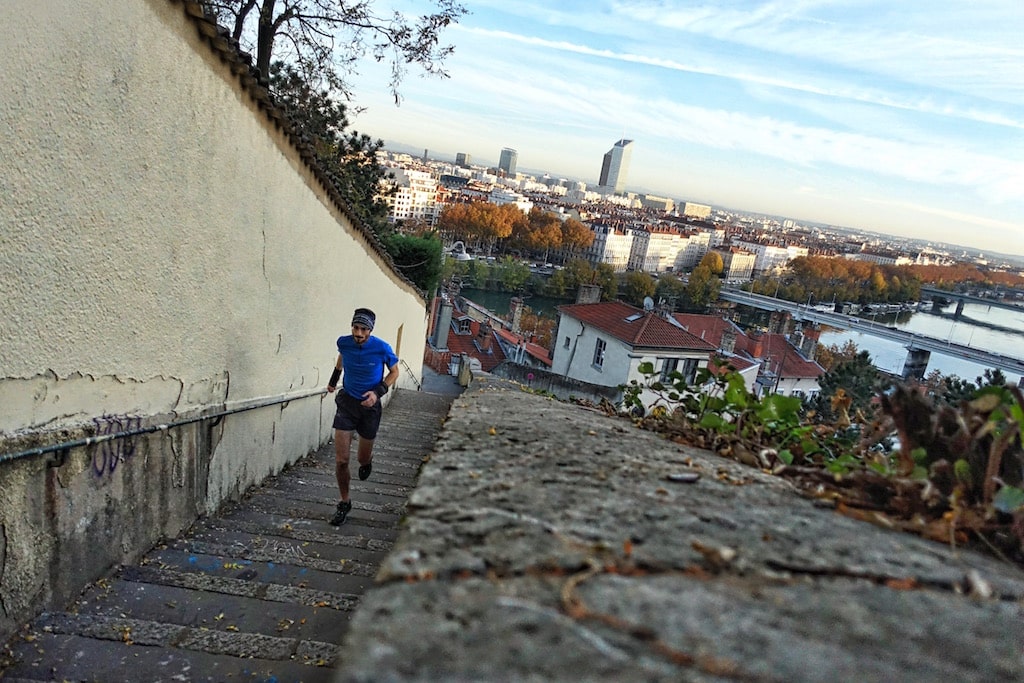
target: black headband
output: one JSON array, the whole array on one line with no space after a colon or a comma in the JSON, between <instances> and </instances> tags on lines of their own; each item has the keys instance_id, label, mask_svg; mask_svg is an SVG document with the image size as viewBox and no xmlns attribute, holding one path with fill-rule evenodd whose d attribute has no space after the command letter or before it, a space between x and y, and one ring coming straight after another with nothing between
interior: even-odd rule
<instances>
[{"instance_id":1,"label":"black headband","mask_svg":"<svg viewBox=\"0 0 1024 683\"><path fill-rule=\"evenodd\" d=\"M372 331L375 324L375 319L373 315L365 312L356 312L353 317L351 324L353 327L358 325L359 326L364 327Z\"/></svg>"}]
</instances>

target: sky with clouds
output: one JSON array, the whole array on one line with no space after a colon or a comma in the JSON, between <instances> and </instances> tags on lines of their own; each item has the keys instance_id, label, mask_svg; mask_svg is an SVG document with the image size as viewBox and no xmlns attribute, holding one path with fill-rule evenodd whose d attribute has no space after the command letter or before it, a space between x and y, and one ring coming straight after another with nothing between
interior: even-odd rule
<instances>
[{"instance_id":1,"label":"sky with clouds","mask_svg":"<svg viewBox=\"0 0 1024 683\"><path fill-rule=\"evenodd\" d=\"M888 0L809 0L685 2L670 0L464 0L469 13L443 34L456 50L446 64L449 79L425 78L412 70L403 83L398 107L386 87L387 74L371 64L353 82L357 105L365 109L353 121L358 130L384 140L428 149L438 159L469 152L475 163L496 164L502 146L518 150L518 167L596 183L603 155L620 137L635 140L626 189L731 208L896 234L1024 256L1024 3L1019 0ZM421 0L379 1L422 14L430 7Z\"/></svg>"}]
</instances>

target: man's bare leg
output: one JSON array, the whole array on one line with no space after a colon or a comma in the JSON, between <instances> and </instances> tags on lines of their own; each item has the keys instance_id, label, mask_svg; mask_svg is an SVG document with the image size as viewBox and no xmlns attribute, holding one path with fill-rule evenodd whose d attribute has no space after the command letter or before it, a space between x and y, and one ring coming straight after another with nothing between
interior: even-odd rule
<instances>
[{"instance_id":1,"label":"man's bare leg","mask_svg":"<svg viewBox=\"0 0 1024 683\"><path fill-rule=\"evenodd\" d=\"M375 440L371 439L365 439L360 436L357 452L357 458L359 465L359 478L363 480L367 479L370 475L371 470L372 452L374 446Z\"/></svg>"},{"instance_id":2,"label":"man's bare leg","mask_svg":"<svg viewBox=\"0 0 1024 683\"><path fill-rule=\"evenodd\" d=\"M350 475L349 466L351 444L353 436L353 431L335 430L336 470L336 477L341 500L345 501L349 500Z\"/></svg>"},{"instance_id":3,"label":"man's bare leg","mask_svg":"<svg viewBox=\"0 0 1024 683\"><path fill-rule=\"evenodd\" d=\"M335 429L336 475L341 500L338 504L335 513L330 520L331 524L337 526L343 524L352 508L352 504L349 498L349 485L350 481L349 462L352 437L352 431L345 431Z\"/></svg>"}]
</instances>

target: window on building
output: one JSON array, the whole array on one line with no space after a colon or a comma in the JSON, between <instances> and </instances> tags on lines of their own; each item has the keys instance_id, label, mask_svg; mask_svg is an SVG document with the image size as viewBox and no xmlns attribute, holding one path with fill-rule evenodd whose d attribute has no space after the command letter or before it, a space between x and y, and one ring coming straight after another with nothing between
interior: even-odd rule
<instances>
[{"instance_id":1,"label":"window on building","mask_svg":"<svg viewBox=\"0 0 1024 683\"><path fill-rule=\"evenodd\" d=\"M594 366L599 369L603 368L603 364L605 356L606 342L601 339L596 340L593 362Z\"/></svg>"},{"instance_id":2,"label":"window on building","mask_svg":"<svg viewBox=\"0 0 1024 683\"><path fill-rule=\"evenodd\" d=\"M570 337L566 335L564 342L564 348L567 349L570 347Z\"/></svg>"},{"instance_id":3,"label":"window on building","mask_svg":"<svg viewBox=\"0 0 1024 683\"><path fill-rule=\"evenodd\" d=\"M694 383L698 366L698 359L686 359L683 361L682 368L679 370L688 386Z\"/></svg>"},{"instance_id":4,"label":"window on building","mask_svg":"<svg viewBox=\"0 0 1024 683\"><path fill-rule=\"evenodd\" d=\"M669 376L672 372L677 372L682 376L682 380L688 385L692 385L694 383L698 366L698 359L693 359L666 358L663 362L660 375L660 381L665 382L676 381Z\"/></svg>"},{"instance_id":5,"label":"window on building","mask_svg":"<svg viewBox=\"0 0 1024 683\"><path fill-rule=\"evenodd\" d=\"M661 371L660 380L662 382L668 382L672 379L669 375L673 372L676 371L679 363L679 359L673 358L666 358L663 362Z\"/></svg>"},{"instance_id":6,"label":"window on building","mask_svg":"<svg viewBox=\"0 0 1024 683\"><path fill-rule=\"evenodd\" d=\"M458 329L459 333L471 333L471 321L467 318L458 321Z\"/></svg>"}]
</instances>

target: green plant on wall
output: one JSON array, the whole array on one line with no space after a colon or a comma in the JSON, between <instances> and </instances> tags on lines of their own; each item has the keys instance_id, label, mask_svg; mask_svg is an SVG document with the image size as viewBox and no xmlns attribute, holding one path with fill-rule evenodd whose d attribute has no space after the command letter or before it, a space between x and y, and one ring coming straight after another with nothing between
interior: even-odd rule
<instances>
[{"instance_id":1,"label":"green plant on wall","mask_svg":"<svg viewBox=\"0 0 1024 683\"><path fill-rule=\"evenodd\" d=\"M741 376L721 361L699 372L692 386L678 373L671 373L664 381L646 361L639 366L643 379L623 386L623 408L637 417L637 424L663 433L677 441L713 450L721 455L792 478L819 496L842 502L846 514L908 530L939 541L965 543L973 537L984 539L983 545L1024 562L1024 394L1011 385L981 387L957 406L935 402L921 386L899 385L878 395L879 412L869 420L856 420L848 426L806 423L799 399L772 393L759 398L748 392Z\"/></svg>"}]
</instances>

